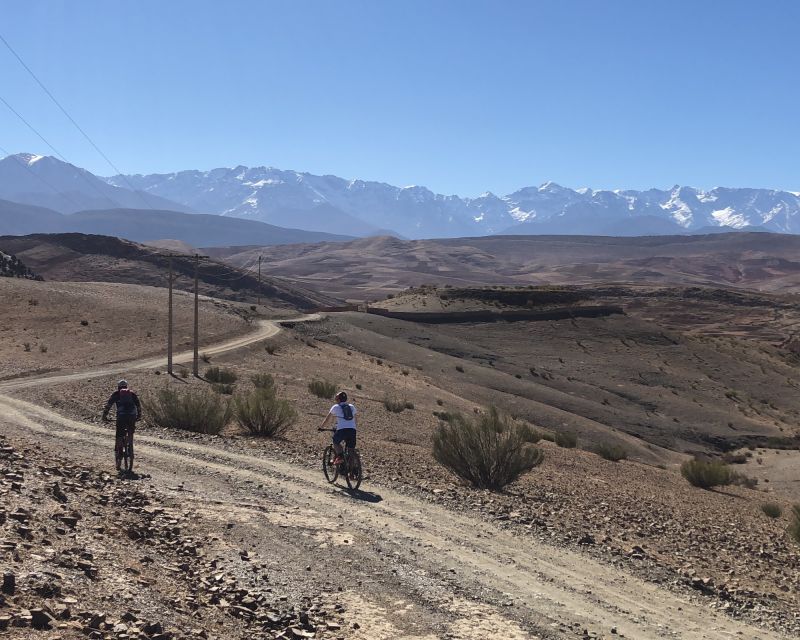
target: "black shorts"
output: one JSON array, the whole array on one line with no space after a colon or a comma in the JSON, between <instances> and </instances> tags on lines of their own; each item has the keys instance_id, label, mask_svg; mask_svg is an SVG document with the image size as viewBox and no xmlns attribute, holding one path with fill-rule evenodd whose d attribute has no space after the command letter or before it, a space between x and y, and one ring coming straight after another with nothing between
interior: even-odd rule
<instances>
[{"instance_id":1,"label":"black shorts","mask_svg":"<svg viewBox=\"0 0 800 640\"><path fill-rule=\"evenodd\" d=\"M133 433L137 417L124 415L122 416L117 416L116 421L116 436L118 439L123 437L128 432Z\"/></svg>"},{"instance_id":2,"label":"black shorts","mask_svg":"<svg viewBox=\"0 0 800 640\"><path fill-rule=\"evenodd\" d=\"M356 429L347 428L345 429L340 429L334 432L333 437L333 443L338 444L345 443L346 447L351 448L356 448Z\"/></svg>"}]
</instances>

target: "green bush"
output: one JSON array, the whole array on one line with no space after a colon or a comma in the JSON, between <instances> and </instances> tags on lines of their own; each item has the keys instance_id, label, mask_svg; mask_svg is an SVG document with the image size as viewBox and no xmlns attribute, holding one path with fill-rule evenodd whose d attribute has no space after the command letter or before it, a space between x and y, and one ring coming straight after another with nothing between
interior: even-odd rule
<instances>
[{"instance_id":1,"label":"green bush","mask_svg":"<svg viewBox=\"0 0 800 640\"><path fill-rule=\"evenodd\" d=\"M622 460L627 459L628 453L624 447L607 443L600 443L594 447L593 452L605 459L616 462Z\"/></svg>"},{"instance_id":2,"label":"green bush","mask_svg":"<svg viewBox=\"0 0 800 640\"><path fill-rule=\"evenodd\" d=\"M433 435L433 455L438 462L477 488L499 490L542 462L543 456L542 451L527 444L524 433L516 423L500 415L495 407L490 407L488 412L472 420L456 413L450 421L440 423Z\"/></svg>"},{"instance_id":3,"label":"green bush","mask_svg":"<svg viewBox=\"0 0 800 640\"><path fill-rule=\"evenodd\" d=\"M570 432L556 432L554 435L554 441L557 446L564 448L577 448L577 434Z\"/></svg>"},{"instance_id":4,"label":"green bush","mask_svg":"<svg viewBox=\"0 0 800 640\"><path fill-rule=\"evenodd\" d=\"M732 473L729 466L719 461L708 461L695 459L684 462L681 466L681 474L691 485L706 489L718 486L723 486L731 484L732 480Z\"/></svg>"},{"instance_id":5,"label":"green bush","mask_svg":"<svg viewBox=\"0 0 800 640\"><path fill-rule=\"evenodd\" d=\"M238 379L238 375L233 371L229 369L216 366L205 369L205 379L212 383L229 384L235 383Z\"/></svg>"},{"instance_id":6,"label":"green bush","mask_svg":"<svg viewBox=\"0 0 800 640\"><path fill-rule=\"evenodd\" d=\"M800 504L797 504L792 507L791 521L788 530L789 535L795 542L800 543Z\"/></svg>"},{"instance_id":7,"label":"green bush","mask_svg":"<svg viewBox=\"0 0 800 640\"><path fill-rule=\"evenodd\" d=\"M251 380L254 386L259 389L268 389L274 387L274 379L272 375L267 373L258 373L251 376Z\"/></svg>"},{"instance_id":8,"label":"green bush","mask_svg":"<svg viewBox=\"0 0 800 640\"><path fill-rule=\"evenodd\" d=\"M297 412L289 401L278 398L273 388L258 388L247 394L234 398L234 408L236 420L240 426L246 429L253 435L258 436L271 437L283 435L297 419Z\"/></svg>"},{"instance_id":9,"label":"green bush","mask_svg":"<svg viewBox=\"0 0 800 640\"><path fill-rule=\"evenodd\" d=\"M767 502L760 505L762 512L767 516L774 519L780 517L782 513L782 509L780 505L776 503Z\"/></svg>"},{"instance_id":10,"label":"green bush","mask_svg":"<svg viewBox=\"0 0 800 640\"><path fill-rule=\"evenodd\" d=\"M231 418L232 412L230 401L224 399L218 394L211 392L206 389L188 389L180 393L168 387L157 393L155 401L148 405L146 414L148 423L159 427L179 429L208 434L219 434Z\"/></svg>"},{"instance_id":11,"label":"green bush","mask_svg":"<svg viewBox=\"0 0 800 640\"><path fill-rule=\"evenodd\" d=\"M310 392L320 398L327 399L332 399L335 394L336 394L337 388L335 384L327 381L314 379L307 385Z\"/></svg>"}]
</instances>

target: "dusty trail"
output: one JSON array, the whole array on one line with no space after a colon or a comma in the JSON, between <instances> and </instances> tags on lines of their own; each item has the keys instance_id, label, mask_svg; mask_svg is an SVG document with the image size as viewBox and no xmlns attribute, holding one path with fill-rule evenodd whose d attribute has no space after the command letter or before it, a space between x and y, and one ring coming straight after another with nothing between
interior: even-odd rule
<instances>
[{"instance_id":1,"label":"dusty trail","mask_svg":"<svg viewBox=\"0 0 800 640\"><path fill-rule=\"evenodd\" d=\"M159 356L150 358L112 363L95 368L69 373L62 373L39 376L26 377L0 382L0 393L19 389L52 384L56 384L89 378L114 374L136 369L143 369L165 367L167 362L165 357ZM203 352L211 356L235 350L272 337L281 331L281 321L267 320L260 320L257 324L257 330L251 333L203 348ZM175 364L190 362L193 357L193 351L186 351L173 354L173 360ZM317 314L309 314L290 320L294 322L312 322L322 318Z\"/></svg>"},{"instance_id":2,"label":"dusty trail","mask_svg":"<svg viewBox=\"0 0 800 640\"><path fill-rule=\"evenodd\" d=\"M325 484L320 472L275 459L235 452L191 442L137 435L139 468L152 474L157 483L169 473L187 479L188 483L206 482L215 488L213 500L197 497L197 511L209 514L215 510L229 514L262 513L265 536L270 526L297 527L299 522L304 535L330 537L340 514L350 532L348 542L363 555L366 567L375 548L383 548L385 559L372 561L381 570L393 573L394 589L406 590L408 600L418 600L439 623L423 635L408 635L397 611L383 626L376 620L388 612L376 607L374 628L363 628L364 638L441 638L433 629L447 629L448 637L476 640L484 638L570 637L587 629L601 636L621 635L637 639L782 638L779 634L763 631L717 613L700 602L684 598L573 551L542 544L530 538L509 533L493 525L389 489L380 488L380 496L370 501L358 500ZM81 443L80 451L105 459L112 447L112 430L70 419L17 398L0 395L0 423L6 429L35 435L43 444ZM206 350L216 354L272 336L281 329L274 323L263 323L258 333ZM10 382L0 386L1 391L88 376L88 372ZM237 483L260 483L266 493L243 502ZM146 360L102 369L105 374L138 366L157 367L163 360ZM360 607L369 609L370 595L366 586L359 596Z\"/></svg>"}]
</instances>

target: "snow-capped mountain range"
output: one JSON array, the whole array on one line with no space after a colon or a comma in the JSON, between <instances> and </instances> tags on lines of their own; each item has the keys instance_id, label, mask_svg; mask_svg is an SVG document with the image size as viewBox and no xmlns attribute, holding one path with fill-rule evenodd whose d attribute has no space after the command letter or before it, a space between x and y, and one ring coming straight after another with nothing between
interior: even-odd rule
<instances>
[{"instance_id":1,"label":"snow-capped mountain range","mask_svg":"<svg viewBox=\"0 0 800 640\"><path fill-rule=\"evenodd\" d=\"M422 186L398 187L383 183L324 176L267 167L220 168L207 171L190 170L166 174L133 175L102 178L51 157L19 154L0 160L0 198L47 207L66 213L81 209L108 208L111 201L121 207L167 209L245 218L286 227L361 236L392 232L409 238L455 237L496 234L651 235L749 229L800 234L800 193L765 189L719 187L706 191L685 186L639 191L572 189L549 182L537 187L526 187L503 197L487 192L476 198L436 194Z\"/></svg>"},{"instance_id":2,"label":"snow-capped mountain range","mask_svg":"<svg viewBox=\"0 0 800 640\"><path fill-rule=\"evenodd\" d=\"M449 237L503 233L543 234L548 233L622 235L641 235L692 232L706 228L739 229L754 227L783 233L800 233L800 194L766 189L716 188L709 191L677 186L667 190L617 191L566 188L551 182L535 187L527 187L502 197L487 192L476 198L436 194L422 186L398 187L386 184L263 167L237 168L145 175L109 178L111 184L122 187L127 182L143 192L176 201L195 210L260 220L278 225L365 236L378 230L391 230L408 238Z\"/></svg>"}]
</instances>

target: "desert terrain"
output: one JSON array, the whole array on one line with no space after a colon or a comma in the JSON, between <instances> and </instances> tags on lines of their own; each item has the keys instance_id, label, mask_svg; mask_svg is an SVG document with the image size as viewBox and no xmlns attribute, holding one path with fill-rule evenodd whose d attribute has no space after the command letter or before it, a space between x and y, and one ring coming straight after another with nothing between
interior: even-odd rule
<instances>
[{"instance_id":1,"label":"desert terrain","mask_svg":"<svg viewBox=\"0 0 800 640\"><path fill-rule=\"evenodd\" d=\"M379 305L392 313L498 312L602 305L623 310L605 315L510 322L493 317L473 322L418 321L358 312L303 314L303 305L265 296L263 305L202 298L203 372L215 365L235 372L234 395L252 390L254 374L271 374L277 393L298 411L297 421L282 438L255 438L232 422L219 435L207 435L143 424L137 428L135 476L113 474L113 427L100 421L98 412L119 377L125 375L148 408L163 388L215 392L204 378L165 375L164 289L127 284L0 279L6 304L0 310L4 373L0 382L1 550L16 587L3 595L0 620L16 637L209 638L544 638L784 638L800 634L800 547L785 533L797 491L796 307L793 295L691 286L623 285L562 288L443 286L398 291ZM430 441L443 413L483 414L490 405L548 435L576 434L576 449L541 440L544 462L499 493L474 489L435 462ZM316 430L332 402L310 392L311 380L324 380L348 391L360 412L359 445L367 472L360 492L325 483L319 459L329 436ZM705 490L692 487L680 476L679 464L695 455L736 457L735 469L759 482ZM176 294L176 362L186 368L192 297ZM599 444L622 447L628 458L614 462L594 453ZM108 346L117 342L119 322L132 341L123 354ZM770 519L760 510L765 501L780 505L783 514ZM399 401L402 411L390 411L386 401Z\"/></svg>"},{"instance_id":2,"label":"desert terrain","mask_svg":"<svg viewBox=\"0 0 800 640\"><path fill-rule=\"evenodd\" d=\"M239 266L250 264L261 254L266 274L291 277L296 282L337 297L361 301L381 299L388 294L425 284L460 287L475 285L566 285L620 282L665 285L719 286L778 292L792 292L800 285L800 263L797 259L800 243L796 236L753 232L686 236L664 236L624 238L604 236L499 236L408 241L392 237L365 238L344 243L326 243L257 247L208 248L206 253Z\"/></svg>"}]
</instances>

